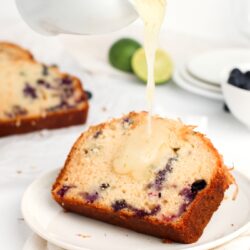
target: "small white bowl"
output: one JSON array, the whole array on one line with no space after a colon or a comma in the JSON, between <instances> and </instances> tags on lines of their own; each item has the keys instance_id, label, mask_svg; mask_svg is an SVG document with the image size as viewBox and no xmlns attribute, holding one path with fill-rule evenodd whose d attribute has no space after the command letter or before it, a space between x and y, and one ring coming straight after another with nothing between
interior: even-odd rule
<instances>
[{"instance_id":1,"label":"small white bowl","mask_svg":"<svg viewBox=\"0 0 250 250\"><path fill-rule=\"evenodd\" d=\"M249 70L250 72L250 64L243 64L241 65L237 65L237 67L231 67L223 71L221 78L221 82L223 94L225 98L227 104L230 110L235 117L244 124L248 127L250 128L250 90L245 90L232 85L228 83L229 76L231 71L233 68L237 68L244 72L248 71Z\"/></svg>"}]
</instances>

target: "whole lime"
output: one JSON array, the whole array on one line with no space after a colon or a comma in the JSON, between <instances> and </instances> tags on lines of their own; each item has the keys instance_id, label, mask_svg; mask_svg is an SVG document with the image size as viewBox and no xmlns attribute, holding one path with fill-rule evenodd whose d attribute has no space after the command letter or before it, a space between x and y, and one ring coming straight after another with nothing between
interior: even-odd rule
<instances>
[{"instance_id":1,"label":"whole lime","mask_svg":"<svg viewBox=\"0 0 250 250\"><path fill-rule=\"evenodd\" d=\"M109 51L109 60L112 66L120 70L127 72L133 72L131 63L132 57L136 50L138 50L141 46L141 44L134 40L129 38L124 38L119 40L113 44Z\"/></svg>"}]
</instances>

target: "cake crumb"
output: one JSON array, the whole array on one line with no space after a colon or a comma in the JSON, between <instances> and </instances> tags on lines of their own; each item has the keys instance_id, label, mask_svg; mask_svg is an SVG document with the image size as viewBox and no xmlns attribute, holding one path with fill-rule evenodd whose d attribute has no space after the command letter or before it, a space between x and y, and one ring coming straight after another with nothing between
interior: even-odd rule
<instances>
[{"instance_id":1,"label":"cake crumb","mask_svg":"<svg viewBox=\"0 0 250 250\"><path fill-rule=\"evenodd\" d=\"M107 108L106 107L102 107L101 111L102 110L104 112L108 111L107 110Z\"/></svg>"},{"instance_id":2,"label":"cake crumb","mask_svg":"<svg viewBox=\"0 0 250 250\"><path fill-rule=\"evenodd\" d=\"M21 170L17 170L16 173L18 174L22 174L22 171Z\"/></svg>"},{"instance_id":3,"label":"cake crumb","mask_svg":"<svg viewBox=\"0 0 250 250\"><path fill-rule=\"evenodd\" d=\"M21 121L22 120L18 119L15 124L17 126L15 127L20 127L21 125Z\"/></svg>"},{"instance_id":4,"label":"cake crumb","mask_svg":"<svg viewBox=\"0 0 250 250\"><path fill-rule=\"evenodd\" d=\"M47 116L47 114L44 110L43 112L42 110L41 115L42 118L46 118Z\"/></svg>"},{"instance_id":5,"label":"cake crumb","mask_svg":"<svg viewBox=\"0 0 250 250\"><path fill-rule=\"evenodd\" d=\"M232 227L234 227L234 224L231 224Z\"/></svg>"},{"instance_id":6,"label":"cake crumb","mask_svg":"<svg viewBox=\"0 0 250 250\"><path fill-rule=\"evenodd\" d=\"M85 239L86 238L90 238L92 236L83 234L77 234L77 236Z\"/></svg>"},{"instance_id":7,"label":"cake crumb","mask_svg":"<svg viewBox=\"0 0 250 250\"><path fill-rule=\"evenodd\" d=\"M172 244L173 242L173 241L168 239L164 239L163 242L165 244Z\"/></svg>"},{"instance_id":8,"label":"cake crumb","mask_svg":"<svg viewBox=\"0 0 250 250\"><path fill-rule=\"evenodd\" d=\"M20 217L21 218L17 218L18 221L24 221L24 218Z\"/></svg>"}]
</instances>

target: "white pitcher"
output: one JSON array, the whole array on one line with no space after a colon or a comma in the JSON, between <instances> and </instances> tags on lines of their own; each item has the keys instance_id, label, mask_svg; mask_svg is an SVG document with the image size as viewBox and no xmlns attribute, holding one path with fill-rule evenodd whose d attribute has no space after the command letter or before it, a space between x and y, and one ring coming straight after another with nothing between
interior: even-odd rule
<instances>
[{"instance_id":1,"label":"white pitcher","mask_svg":"<svg viewBox=\"0 0 250 250\"><path fill-rule=\"evenodd\" d=\"M48 35L67 34L79 34L83 35L94 34L99 34L117 30L127 25L135 20L138 16L130 0L16 0L17 7L22 17L29 26L34 30L42 34Z\"/></svg>"}]
</instances>

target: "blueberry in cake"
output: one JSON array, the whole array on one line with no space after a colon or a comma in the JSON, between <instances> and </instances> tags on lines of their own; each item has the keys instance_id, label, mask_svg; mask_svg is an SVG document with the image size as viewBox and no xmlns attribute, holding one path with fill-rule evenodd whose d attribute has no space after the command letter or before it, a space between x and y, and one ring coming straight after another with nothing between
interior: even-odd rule
<instances>
[{"instance_id":1,"label":"blueberry in cake","mask_svg":"<svg viewBox=\"0 0 250 250\"><path fill-rule=\"evenodd\" d=\"M106 222L124 227L143 233L183 243L191 243L197 241L202 234L205 227L223 199L225 190L235 181L223 163L221 156L205 136L195 131L193 127L184 125L179 121L164 119L156 116L152 118L152 133L148 135L148 116L146 112L132 113L120 119L115 119L107 123L92 127L86 132L82 134L73 147L63 168L52 188L52 194L54 198L64 209Z\"/></svg>"},{"instance_id":2,"label":"blueberry in cake","mask_svg":"<svg viewBox=\"0 0 250 250\"><path fill-rule=\"evenodd\" d=\"M82 88L80 80L68 74L61 73L56 66L49 66L36 62L31 54L27 51L16 45L2 42L0 45L0 99L1 103L0 108L0 136L25 133L42 129L50 129L57 128L84 123L87 117L88 105L87 96Z\"/></svg>"}]
</instances>

